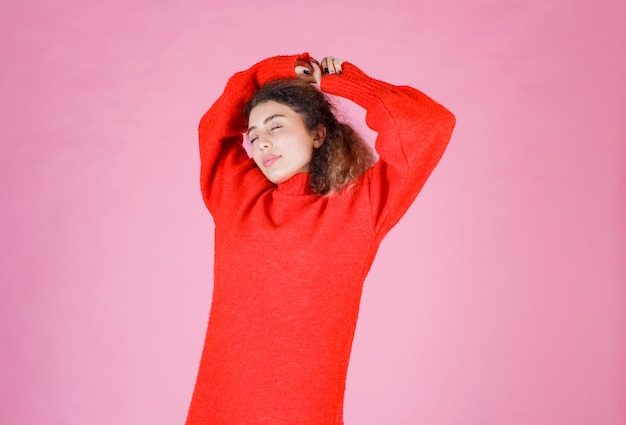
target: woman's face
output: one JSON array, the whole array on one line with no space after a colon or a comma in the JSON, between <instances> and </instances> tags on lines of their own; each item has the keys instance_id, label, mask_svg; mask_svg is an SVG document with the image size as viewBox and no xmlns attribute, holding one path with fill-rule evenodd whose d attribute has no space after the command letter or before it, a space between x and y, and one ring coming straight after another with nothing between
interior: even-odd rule
<instances>
[{"instance_id":1,"label":"woman's face","mask_svg":"<svg viewBox=\"0 0 626 425\"><path fill-rule=\"evenodd\" d=\"M273 101L267 101L256 106L250 111L248 136L252 145L252 157L265 176L272 182L276 184L282 183L298 173L308 172L314 148L319 147L323 142L325 133L323 130L310 133L306 128L300 115L287 106Z\"/></svg>"}]
</instances>

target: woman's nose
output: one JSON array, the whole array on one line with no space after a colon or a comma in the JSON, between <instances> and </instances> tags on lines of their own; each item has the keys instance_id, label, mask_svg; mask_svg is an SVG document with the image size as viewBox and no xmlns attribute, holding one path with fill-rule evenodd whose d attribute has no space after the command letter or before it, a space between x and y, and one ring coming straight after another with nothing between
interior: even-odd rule
<instances>
[{"instance_id":1,"label":"woman's nose","mask_svg":"<svg viewBox=\"0 0 626 425\"><path fill-rule=\"evenodd\" d=\"M271 142L269 138L265 136L260 136L257 141L257 144L260 149L266 149L270 147L271 147Z\"/></svg>"}]
</instances>

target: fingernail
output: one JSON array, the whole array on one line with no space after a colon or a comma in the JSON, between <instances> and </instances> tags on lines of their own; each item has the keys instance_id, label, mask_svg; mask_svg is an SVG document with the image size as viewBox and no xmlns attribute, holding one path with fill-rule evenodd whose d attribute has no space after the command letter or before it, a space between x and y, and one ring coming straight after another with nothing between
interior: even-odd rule
<instances>
[{"instance_id":1,"label":"fingernail","mask_svg":"<svg viewBox=\"0 0 626 425\"><path fill-rule=\"evenodd\" d=\"M324 69L324 73L327 74L329 74L329 70L326 66Z\"/></svg>"}]
</instances>

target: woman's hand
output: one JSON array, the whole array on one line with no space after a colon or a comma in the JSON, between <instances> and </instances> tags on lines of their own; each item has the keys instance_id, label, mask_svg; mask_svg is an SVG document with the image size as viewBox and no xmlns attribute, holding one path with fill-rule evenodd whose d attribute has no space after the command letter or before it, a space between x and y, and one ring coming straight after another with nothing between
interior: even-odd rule
<instances>
[{"instance_id":1,"label":"woman's hand","mask_svg":"<svg viewBox=\"0 0 626 425\"><path fill-rule=\"evenodd\" d=\"M321 65L324 75L333 74L337 73L340 74L342 73L342 68L343 60L336 58L332 56L329 56L322 59Z\"/></svg>"},{"instance_id":2,"label":"woman's hand","mask_svg":"<svg viewBox=\"0 0 626 425\"><path fill-rule=\"evenodd\" d=\"M321 67L318 61L311 57L310 62L306 62L301 60L297 60L295 64L295 72L298 78L304 81L311 83L320 83L322 75Z\"/></svg>"},{"instance_id":3,"label":"woman's hand","mask_svg":"<svg viewBox=\"0 0 626 425\"><path fill-rule=\"evenodd\" d=\"M315 83L319 84L323 76L329 74L342 73L342 60L331 56L327 56L322 60L321 64L312 57L310 63L300 60L296 61L295 68L295 72L298 77L304 81L311 83Z\"/></svg>"}]
</instances>

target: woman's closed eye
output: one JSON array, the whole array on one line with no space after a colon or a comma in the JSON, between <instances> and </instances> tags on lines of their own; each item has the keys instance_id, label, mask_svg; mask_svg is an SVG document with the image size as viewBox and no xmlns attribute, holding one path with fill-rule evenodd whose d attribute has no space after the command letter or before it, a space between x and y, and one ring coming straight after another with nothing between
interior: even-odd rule
<instances>
[{"instance_id":1,"label":"woman's closed eye","mask_svg":"<svg viewBox=\"0 0 626 425\"><path fill-rule=\"evenodd\" d=\"M273 132L279 130L284 127L280 124L273 124L269 126L269 132ZM250 134L248 135L248 139L251 145L252 144L258 140L258 136L255 132L255 134Z\"/></svg>"}]
</instances>

